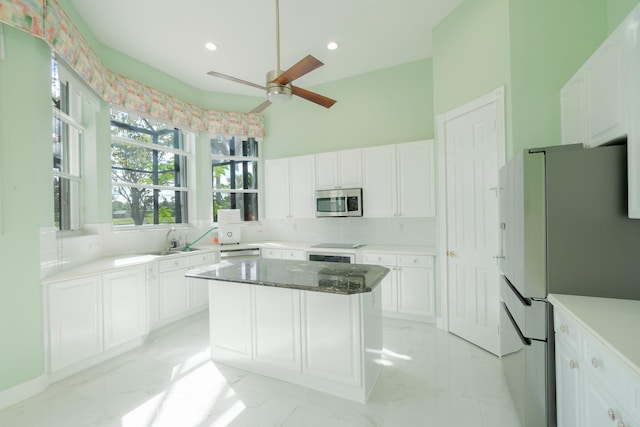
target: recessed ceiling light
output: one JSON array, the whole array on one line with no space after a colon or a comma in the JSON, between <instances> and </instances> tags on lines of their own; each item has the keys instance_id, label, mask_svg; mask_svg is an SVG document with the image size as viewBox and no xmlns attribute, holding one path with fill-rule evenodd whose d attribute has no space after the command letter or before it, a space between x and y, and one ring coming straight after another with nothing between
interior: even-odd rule
<instances>
[{"instance_id":1,"label":"recessed ceiling light","mask_svg":"<svg viewBox=\"0 0 640 427\"><path fill-rule=\"evenodd\" d=\"M214 51L218 48L216 44L211 42L209 42L205 44L205 48L211 51Z\"/></svg>"},{"instance_id":2,"label":"recessed ceiling light","mask_svg":"<svg viewBox=\"0 0 640 427\"><path fill-rule=\"evenodd\" d=\"M332 50L336 50L338 48L338 44L336 42L332 41L327 44L327 49Z\"/></svg>"}]
</instances>

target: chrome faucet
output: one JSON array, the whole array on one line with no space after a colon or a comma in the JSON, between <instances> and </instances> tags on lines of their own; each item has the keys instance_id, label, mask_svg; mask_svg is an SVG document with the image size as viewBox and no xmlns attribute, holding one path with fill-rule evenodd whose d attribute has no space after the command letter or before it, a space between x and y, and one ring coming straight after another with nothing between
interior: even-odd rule
<instances>
[{"instance_id":1,"label":"chrome faucet","mask_svg":"<svg viewBox=\"0 0 640 427\"><path fill-rule=\"evenodd\" d=\"M165 239L165 245L164 249L165 251L169 251L170 248L175 247L175 239L171 240L170 239L171 234L175 232L175 228L173 227L171 227L169 231L167 233Z\"/></svg>"}]
</instances>

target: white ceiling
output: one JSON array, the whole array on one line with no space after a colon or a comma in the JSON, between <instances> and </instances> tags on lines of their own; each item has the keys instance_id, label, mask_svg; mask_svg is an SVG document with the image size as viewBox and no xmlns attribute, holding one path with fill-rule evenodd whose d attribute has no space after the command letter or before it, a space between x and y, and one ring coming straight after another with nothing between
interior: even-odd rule
<instances>
[{"instance_id":1,"label":"white ceiling","mask_svg":"<svg viewBox=\"0 0 640 427\"><path fill-rule=\"evenodd\" d=\"M258 96L263 96L259 89L206 75L211 70L264 86L266 72L275 68L276 58L275 21L275 0L69 0L97 38L104 44L202 90ZM432 56L432 28L464 0L280 0L281 68L287 69L309 53L324 62L324 66L296 80L296 86L307 87ZM216 52L207 51L203 45L210 40L220 46ZM326 44L334 39L341 46L335 51L326 50Z\"/></svg>"}]
</instances>

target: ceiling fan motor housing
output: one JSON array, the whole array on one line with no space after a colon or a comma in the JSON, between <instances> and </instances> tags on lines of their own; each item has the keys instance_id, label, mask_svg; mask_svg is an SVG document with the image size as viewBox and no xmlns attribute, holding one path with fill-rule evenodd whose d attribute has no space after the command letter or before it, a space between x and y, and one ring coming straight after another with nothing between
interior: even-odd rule
<instances>
[{"instance_id":1,"label":"ceiling fan motor housing","mask_svg":"<svg viewBox=\"0 0 640 427\"><path fill-rule=\"evenodd\" d=\"M266 88L267 96L270 102L276 104L281 104L286 102L290 100L292 96L292 88L290 83L285 85L280 84L271 82L284 72L281 70L271 70L266 75Z\"/></svg>"}]
</instances>

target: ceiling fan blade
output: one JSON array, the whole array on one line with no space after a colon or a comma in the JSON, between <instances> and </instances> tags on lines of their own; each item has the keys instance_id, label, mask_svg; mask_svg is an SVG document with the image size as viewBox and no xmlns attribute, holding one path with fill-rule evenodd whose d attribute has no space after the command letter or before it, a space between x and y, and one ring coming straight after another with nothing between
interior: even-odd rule
<instances>
[{"instance_id":1,"label":"ceiling fan blade","mask_svg":"<svg viewBox=\"0 0 640 427\"><path fill-rule=\"evenodd\" d=\"M292 86L292 91L294 95L298 96L307 100L315 103L326 108L329 108L334 105L337 101L319 94L310 91L296 86Z\"/></svg>"},{"instance_id":2,"label":"ceiling fan blade","mask_svg":"<svg viewBox=\"0 0 640 427\"><path fill-rule=\"evenodd\" d=\"M282 73L275 79L272 82L284 85L291 83L294 80L324 65L323 63L311 55L307 55L307 56Z\"/></svg>"},{"instance_id":3,"label":"ceiling fan blade","mask_svg":"<svg viewBox=\"0 0 640 427\"><path fill-rule=\"evenodd\" d=\"M220 73L213 71L208 71L207 74L215 77L219 77L225 79L235 82L243 84L254 87L259 89L266 90L266 87L250 82L230 76Z\"/></svg>"},{"instance_id":4,"label":"ceiling fan blade","mask_svg":"<svg viewBox=\"0 0 640 427\"><path fill-rule=\"evenodd\" d=\"M263 111L272 104L271 101L267 100L265 101L250 111L249 114L254 113L260 113Z\"/></svg>"}]
</instances>

